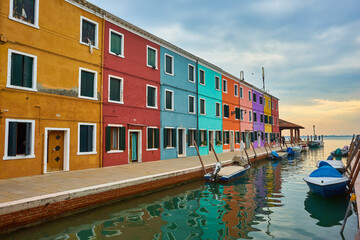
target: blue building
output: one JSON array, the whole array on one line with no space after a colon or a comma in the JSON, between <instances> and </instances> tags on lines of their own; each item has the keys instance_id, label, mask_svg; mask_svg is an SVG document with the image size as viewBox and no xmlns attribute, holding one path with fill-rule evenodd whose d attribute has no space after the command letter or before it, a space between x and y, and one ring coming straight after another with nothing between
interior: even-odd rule
<instances>
[{"instance_id":1,"label":"blue building","mask_svg":"<svg viewBox=\"0 0 360 240\"><path fill-rule=\"evenodd\" d=\"M160 67L161 71L160 78L161 83L160 94L160 108L161 112L160 114L161 128L160 132L161 140L160 149L161 147L161 159L171 159L179 157L193 156L197 154L194 144L197 134L197 104L196 65L196 60L189 54L184 53L180 54L161 46L160 51Z\"/></svg>"}]
</instances>

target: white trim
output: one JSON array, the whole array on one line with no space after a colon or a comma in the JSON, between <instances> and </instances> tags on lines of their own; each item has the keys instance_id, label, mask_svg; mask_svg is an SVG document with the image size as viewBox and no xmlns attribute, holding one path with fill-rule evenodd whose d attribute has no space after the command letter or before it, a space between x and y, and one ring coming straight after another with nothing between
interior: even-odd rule
<instances>
[{"instance_id":1,"label":"white trim","mask_svg":"<svg viewBox=\"0 0 360 240\"><path fill-rule=\"evenodd\" d=\"M44 143L44 168L43 170L44 174L48 173L47 168L48 147L48 135L49 131L63 131L64 133L64 153L63 160L64 158L63 165L63 170L61 171L69 171L69 167L70 163L69 164L70 156L69 158L70 148L70 128L51 128L47 127L45 128Z\"/></svg>"},{"instance_id":2,"label":"white trim","mask_svg":"<svg viewBox=\"0 0 360 240\"><path fill-rule=\"evenodd\" d=\"M167 89L165 89L165 93L164 96L165 94L164 99L165 97L164 104L165 102L164 106L164 109L170 111L174 111L174 91ZM166 105L166 98L167 92L170 92L171 94L171 108L167 108Z\"/></svg>"},{"instance_id":3,"label":"white trim","mask_svg":"<svg viewBox=\"0 0 360 240\"><path fill-rule=\"evenodd\" d=\"M195 66L189 63L188 66L188 81L192 83L195 83L195 70L196 72ZM193 69L193 80L192 82L189 78L189 68L192 67Z\"/></svg>"},{"instance_id":4,"label":"white trim","mask_svg":"<svg viewBox=\"0 0 360 240\"><path fill-rule=\"evenodd\" d=\"M109 74L108 77L108 102L113 103L120 104L124 104L123 97L123 85L124 81L123 78L112 75ZM110 100L110 79L113 78L121 81L120 88L120 101Z\"/></svg>"},{"instance_id":5,"label":"white trim","mask_svg":"<svg viewBox=\"0 0 360 240\"><path fill-rule=\"evenodd\" d=\"M148 148L148 131L149 127L151 129L159 129L159 147L160 145L160 128L155 126L150 126L146 128L146 151L155 151L159 149L160 148Z\"/></svg>"},{"instance_id":6,"label":"white trim","mask_svg":"<svg viewBox=\"0 0 360 240\"><path fill-rule=\"evenodd\" d=\"M39 0L35 0L34 15L34 24L23 21L20 19L13 17L13 1L15 0L10 0L9 20L10 19L20 23L27 25L34 28L39 29Z\"/></svg>"},{"instance_id":7,"label":"white trim","mask_svg":"<svg viewBox=\"0 0 360 240\"><path fill-rule=\"evenodd\" d=\"M221 103L219 102L215 102L215 117L217 117L221 118ZM216 115L217 111L217 105L219 108L219 115Z\"/></svg>"},{"instance_id":8,"label":"white trim","mask_svg":"<svg viewBox=\"0 0 360 240\"><path fill-rule=\"evenodd\" d=\"M113 153L121 153L125 151L123 150L111 150L111 146L109 151L107 151L105 152L110 154ZM104 127L106 128L107 127L115 127L119 128L124 126L121 124L106 124L108 125Z\"/></svg>"},{"instance_id":9,"label":"white trim","mask_svg":"<svg viewBox=\"0 0 360 240\"><path fill-rule=\"evenodd\" d=\"M172 135L172 130L171 133L171 138L168 138L169 144L170 142L172 146L172 140L173 136ZM165 131L165 129L175 129L175 127L163 127L163 131ZM174 149L175 147L174 146L168 147L168 146L163 149ZM168 145L167 142L166 144ZM164 134L165 136L165 133ZM165 141L165 138L164 139Z\"/></svg>"},{"instance_id":10,"label":"white trim","mask_svg":"<svg viewBox=\"0 0 360 240\"><path fill-rule=\"evenodd\" d=\"M26 159L35 158L35 152L34 154L35 148L34 150L35 143L34 145L35 139L35 120L15 119L6 119L5 122L5 131L4 150L4 155L3 160L7 160ZM9 129L9 122L15 122L30 123L32 124L31 131L31 139L30 154L28 155L22 155L12 156L8 156L8 143L9 133L8 135Z\"/></svg>"},{"instance_id":11,"label":"white trim","mask_svg":"<svg viewBox=\"0 0 360 240\"><path fill-rule=\"evenodd\" d=\"M98 100L97 95L97 71L92 70L80 67L79 68L79 86L78 97L81 98L94 100ZM94 97L81 96L81 72L84 71L94 73L94 91L93 93Z\"/></svg>"},{"instance_id":12,"label":"white trim","mask_svg":"<svg viewBox=\"0 0 360 240\"><path fill-rule=\"evenodd\" d=\"M234 95L235 97L239 97L239 88L237 84L234 84Z\"/></svg>"},{"instance_id":13,"label":"white trim","mask_svg":"<svg viewBox=\"0 0 360 240\"><path fill-rule=\"evenodd\" d=\"M124 55L125 48L124 47L124 34L121 33L110 28L109 29L109 45L108 49L110 55L111 54L118 57L125 58ZM121 54L117 54L113 52L111 52L111 33L113 33L117 35L121 36Z\"/></svg>"},{"instance_id":14,"label":"white trim","mask_svg":"<svg viewBox=\"0 0 360 240\"><path fill-rule=\"evenodd\" d=\"M196 111L195 96L189 95L188 96L188 113L193 114L197 113L196 112ZM190 109L190 98L193 98L193 110L195 111L191 112Z\"/></svg>"},{"instance_id":15,"label":"white trim","mask_svg":"<svg viewBox=\"0 0 360 240\"><path fill-rule=\"evenodd\" d=\"M158 69L158 49L155 48L151 46L147 45L146 50L146 66L147 66L151 68L153 68L153 66L149 65L148 62L148 50L149 48L153 50L155 50L155 68L153 69Z\"/></svg>"},{"instance_id":16,"label":"white trim","mask_svg":"<svg viewBox=\"0 0 360 240\"><path fill-rule=\"evenodd\" d=\"M157 94L158 96L157 91L157 86L146 84L146 107L149 108L157 109L158 107ZM156 88L155 89L155 106L149 106L147 101L148 99L148 87Z\"/></svg>"},{"instance_id":17,"label":"white trim","mask_svg":"<svg viewBox=\"0 0 360 240\"><path fill-rule=\"evenodd\" d=\"M206 115L206 100L203 98L199 98L200 109L199 110L200 115ZM201 100L204 100L204 113L201 113Z\"/></svg>"},{"instance_id":18,"label":"white trim","mask_svg":"<svg viewBox=\"0 0 360 240\"><path fill-rule=\"evenodd\" d=\"M220 78L217 76L215 76L215 90L220 91L221 87ZM216 87L216 80L220 81L219 82L219 88Z\"/></svg>"},{"instance_id":19,"label":"white trim","mask_svg":"<svg viewBox=\"0 0 360 240\"><path fill-rule=\"evenodd\" d=\"M223 131L222 135L223 134L222 138L223 136L223 142L222 140L223 144L224 145L229 145L230 143L230 135L229 130L223 130ZM229 143L226 143L224 133L227 132L229 133Z\"/></svg>"},{"instance_id":20,"label":"white trim","mask_svg":"<svg viewBox=\"0 0 360 240\"><path fill-rule=\"evenodd\" d=\"M130 159L130 135L132 132L136 132L140 134L138 134L138 140L137 138L138 144L138 158L137 162L142 162L142 140L141 142L142 138L142 130L130 130L129 128L128 133L128 163L132 163L132 161Z\"/></svg>"},{"instance_id":21,"label":"white trim","mask_svg":"<svg viewBox=\"0 0 360 240\"><path fill-rule=\"evenodd\" d=\"M98 124L94 123L83 123L79 122L78 125L78 136L77 134L78 140L78 146L77 155L88 155L97 154L96 148L97 150L96 142L97 136L96 125ZM80 152L80 126L83 125L89 125L93 126L93 148L91 152Z\"/></svg>"},{"instance_id":22,"label":"white trim","mask_svg":"<svg viewBox=\"0 0 360 240\"><path fill-rule=\"evenodd\" d=\"M205 76L205 70L201 69L199 69L199 84L205 86L206 85ZM203 72L203 77L204 81L205 82L201 83L200 75L201 76L200 72Z\"/></svg>"},{"instance_id":23,"label":"white trim","mask_svg":"<svg viewBox=\"0 0 360 240\"><path fill-rule=\"evenodd\" d=\"M186 157L186 128L184 128L178 127L177 130L177 156L180 157ZM179 147L180 145L178 139L179 141L179 135L180 137L179 130L183 130L182 139L183 148L182 151L183 149L183 154L179 154Z\"/></svg>"},{"instance_id":24,"label":"white trim","mask_svg":"<svg viewBox=\"0 0 360 240\"><path fill-rule=\"evenodd\" d=\"M96 44L91 46L93 46L93 48L98 49L98 42L99 36L98 38L99 32L99 24L96 22L85 17L81 16L80 17L80 44L82 44L88 46L89 46L89 43L82 42L82 28L83 20L87 21L91 23L95 24L95 40Z\"/></svg>"},{"instance_id":25,"label":"white trim","mask_svg":"<svg viewBox=\"0 0 360 240\"><path fill-rule=\"evenodd\" d=\"M164 55L164 64L165 64L164 66L164 70L165 74L172 76L174 76L174 58L173 56L166 53ZM166 71L166 65L167 67L166 62L166 58L167 56L171 58L171 68L172 72L170 73Z\"/></svg>"},{"instance_id":26,"label":"white trim","mask_svg":"<svg viewBox=\"0 0 360 240\"><path fill-rule=\"evenodd\" d=\"M37 91L36 87L37 85L37 56L14 50L10 49L8 49L8 60L7 79L6 88L11 88L23 90L33 91ZM11 57L13 53L29 57L33 58L33 65L32 86L31 88L13 85L11 85L11 60L12 58Z\"/></svg>"},{"instance_id":27,"label":"white trim","mask_svg":"<svg viewBox=\"0 0 360 240\"><path fill-rule=\"evenodd\" d=\"M208 147L208 132L207 134L208 130L204 129L199 129L199 133L200 135L199 139L200 143L199 147ZM206 135L206 145L202 145L202 143L201 139L202 135L201 131L205 131Z\"/></svg>"},{"instance_id":28,"label":"white trim","mask_svg":"<svg viewBox=\"0 0 360 240\"><path fill-rule=\"evenodd\" d=\"M210 147L210 143L212 143L214 148L215 148L216 144L215 139L216 141L216 135L215 130L208 130L208 137L209 145ZM211 132L213 135L212 135L213 137L213 141L211 142ZM211 148L209 147L209 152L211 152Z\"/></svg>"},{"instance_id":29,"label":"white trim","mask_svg":"<svg viewBox=\"0 0 360 240\"><path fill-rule=\"evenodd\" d=\"M225 79L224 78L222 84L223 82L223 92L226 93L227 93L227 80ZM225 87L224 88L224 86L225 86Z\"/></svg>"},{"instance_id":30,"label":"white trim","mask_svg":"<svg viewBox=\"0 0 360 240\"><path fill-rule=\"evenodd\" d=\"M255 123L259 122L257 120L257 114L258 116L257 111L256 113L253 109L253 112L252 121ZM254 118L254 114L256 114L256 119Z\"/></svg>"}]
</instances>

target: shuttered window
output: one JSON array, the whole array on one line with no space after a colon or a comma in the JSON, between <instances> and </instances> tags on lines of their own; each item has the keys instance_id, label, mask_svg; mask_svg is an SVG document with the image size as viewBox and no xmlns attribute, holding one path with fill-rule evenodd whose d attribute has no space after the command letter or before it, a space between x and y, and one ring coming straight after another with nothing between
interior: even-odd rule
<instances>
[{"instance_id":1,"label":"shuttered window","mask_svg":"<svg viewBox=\"0 0 360 240\"><path fill-rule=\"evenodd\" d=\"M224 105L224 116L225 118L229 118L229 106L225 104Z\"/></svg>"},{"instance_id":2,"label":"shuttered window","mask_svg":"<svg viewBox=\"0 0 360 240\"><path fill-rule=\"evenodd\" d=\"M173 103L173 92L169 90L165 90L165 109L168 110L174 110Z\"/></svg>"},{"instance_id":3,"label":"shuttered window","mask_svg":"<svg viewBox=\"0 0 360 240\"><path fill-rule=\"evenodd\" d=\"M264 119L263 114L260 114L260 122L263 123L264 121Z\"/></svg>"},{"instance_id":4,"label":"shuttered window","mask_svg":"<svg viewBox=\"0 0 360 240\"><path fill-rule=\"evenodd\" d=\"M252 119L252 113L253 112L249 111L249 120L251 123Z\"/></svg>"},{"instance_id":5,"label":"shuttered window","mask_svg":"<svg viewBox=\"0 0 360 240\"><path fill-rule=\"evenodd\" d=\"M223 82L223 92L227 93L227 80L224 79Z\"/></svg>"},{"instance_id":6,"label":"shuttered window","mask_svg":"<svg viewBox=\"0 0 360 240\"><path fill-rule=\"evenodd\" d=\"M200 68L199 73L199 83L203 85L205 85L205 74L204 70L201 70Z\"/></svg>"},{"instance_id":7,"label":"shuttered window","mask_svg":"<svg viewBox=\"0 0 360 240\"><path fill-rule=\"evenodd\" d=\"M188 65L188 80L191 82L195 82L195 70L193 65Z\"/></svg>"},{"instance_id":8,"label":"shuttered window","mask_svg":"<svg viewBox=\"0 0 360 240\"><path fill-rule=\"evenodd\" d=\"M159 147L159 129L157 128L147 128L147 149L158 149Z\"/></svg>"},{"instance_id":9,"label":"shuttered window","mask_svg":"<svg viewBox=\"0 0 360 240\"><path fill-rule=\"evenodd\" d=\"M228 140L230 140L229 135L229 131L224 131L223 134L224 144L229 144L230 141Z\"/></svg>"},{"instance_id":10,"label":"shuttered window","mask_svg":"<svg viewBox=\"0 0 360 240\"><path fill-rule=\"evenodd\" d=\"M244 119L244 111L242 108L240 111L240 120L243 121Z\"/></svg>"},{"instance_id":11,"label":"shuttered window","mask_svg":"<svg viewBox=\"0 0 360 240\"><path fill-rule=\"evenodd\" d=\"M123 102L123 79L119 78L111 77L110 75L109 80L109 101L121 103Z\"/></svg>"},{"instance_id":12,"label":"shuttered window","mask_svg":"<svg viewBox=\"0 0 360 240\"><path fill-rule=\"evenodd\" d=\"M216 76L215 77L215 88L216 90L220 90L220 78Z\"/></svg>"},{"instance_id":13,"label":"shuttered window","mask_svg":"<svg viewBox=\"0 0 360 240\"><path fill-rule=\"evenodd\" d=\"M124 56L124 52L123 54L124 49L123 48L124 38L123 34L121 34L112 30L110 30L110 53L120 56Z\"/></svg>"},{"instance_id":14,"label":"shuttered window","mask_svg":"<svg viewBox=\"0 0 360 240\"><path fill-rule=\"evenodd\" d=\"M238 85L235 84L234 87L234 94L237 98L238 96Z\"/></svg>"},{"instance_id":15,"label":"shuttered window","mask_svg":"<svg viewBox=\"0 0 360 240\"><path fill-rule=\"evenodd\" d=\"M200 130L200 146L207 146L207 131L205 130Z\"/></svg>"},{"instance_id":16,"label":"shuttered window","mask_svg":"<svg viewBox=\"0 0 360 240\"><path fill-rule=\"evenodd\" d=\"M220 117L220 103L217 103L216 101L215 106L216 110L215 108L216 111L214 112L216 113L216 117Z\"/></svg>"},{"instance_id":17,"label":"shuttered window","mask_svg":"<svg viewBox=\"0 0 360 240\"><path fill-rule=\"evenodd\" d=\"M157 50L148 46L147 49L147 66L154 68L158 67L157 66Z\"/></svg>"},{"instance_id":18,"label":"shuttered window","mask_svg":"<svg viewBox=\"0 0 360 240\"><path fill-rule=\"evenodd\" d=\"M269 123L268 116L269 115L264 115L265 119L265 123L268 124Z\"/></svg>"},{"instance_id":19,"label":"shuttered window","mask_svg":"<svg viewBox=\"0 0 360 240\"><path fill-rule=\"evenodd\" d=\"M221 131L216 131L215 134L216 145L222 145L222 135Z\"/></svg>"},{"instance_id":20,"label":"shuttered window","mask_svg":"<svg viewBox=\"0 0 360 240\"><path fill-rule=\"evenodd\" d=\"M235 133L235 143L240 143L240 133L241 132L237 131Z\"/></svg>"},{"instance_id":21,"label":"shuttered window","mask_svg":"<svg viewBox=\"0 0 360 240\"><path fill-rule=\"evenodd\" d=\"M189 113L195 113L195 97L193 96L189 96L188 101L188 109Z\"/></svg>"},{"instance_id":22,"label":"shuttered window","mask_svg":"<svg viewBox=\"0 0 360 240\"><path fill-rule=\"evenodd\" d=\"M176 129L172 128L164 128L164 148L175 147L176 147Z\"/></svg>"},{"instance_id":23,"label":"shuttered window","mask_svg":"<svg viewBox=\"0 0 360 240\"><path fill-rule=\"evenodd\" d=\"M173 71L173 57L169 55L165 54L165 73L172 75L174 74Z\"/></svg>"},{"instance_id":24,"label":"shuttered window","mask_svg":"<svg viewBox=\"0 0 360 240\"><path fill-rule=\"evenodd\" d=\"M245 136L245 132L241 132L241 139L245 144L246 141Z\"/></svg>"},{"instance_id":25,"label":"shuttered window","mask_svg":"<svg viewBox=\"0 0 360 240\"><path fill-rule=\"evenodd\" d=\"M34 121L28 121L30 122L22 121L8 121L7 128L8 133L7 146L7 154L5 154L5 157L9 157L28 156L34 154L33 143L34 139L33 132L34 125Z\"/></svg>"},{"instance_id":26,"label":"shuttered window","mask_svg":"<svg viewBox=\"0 0 360 240\"><path fill-rule=\"evenodd\" d=\"M255 133L251 132L250 133L251 142L254 142L254 134Z\"/></svg>"},{"instance_id":27,"label":"shuttered window","mask_svg":"<svg viewBox=\"0 0 360 240\"><path fill-rule=\"evenodd\" d=\"M11 52L11 68L10 85L15 86L29 88L33 88L34 74L33 69L34 71L34 58L29 56L23 55L19 53L17 53Z\"/></svg>"},{"instance_id":28,"label":"shuttered window","mask_svg":"<svg viewBox=\"0 0 360 240\"><path fill-rule=\"evenodd\" d=\"M254 140L257 141L258 139L258 132L256 131L254 131Z\"/></svg>"},{"instance_id":29,"label":"shuttered window","mask_svg":"<svg viewBox=\"0 0 360 240\"><path fill-rule=\"evenodd\" d=\"M256 122L257 122L257 113L255 112L253 112L253 121Z\"/></svg>"},{"instance_id":30,"label":"shuttered window","mask_svg":"<svg viewBox=\"0 0 360 240\"><path fill-rule=\"evenodd\" d=\"M156 92L156 87L150 86L148 84L147 89L147 107L156 108L157 106L157 102L156 97L157 99Z\"/></svg>"},{"instance_id":31,"label":"shuttered window","mask_svg":"<svg viewBox=\"0 0 360 240\"><path fill-rule=\"evenodd\" d=\"M106 151L121 151L125 150L126 142L126 129L125 127L111 126L107 126L105 130L106 140L106 144L105 142L106 147Z\"/></svg>"},{"instance_id":32,"label":"shuttered window","mask_svg":"<svg viewBox=\"0 0 360 240\"><path fill-rule=\"evenodd\" d=\"M89 20L82 17L82 23L81 42L85 44L90 44L93 46L97 46L97 28L98 28L97 24Z\"/></svg>"},{"instance_id":33,"label":"shuttered window","mask_svg":"<svg viewBox=\"0 0 360 240\"><path fill-rule=\"evenodd\" d=\"M94 125L92 125L80 124L79 127L79 152L82 153L86 153L95 152L95 144L94 140L95 136Z\"/></svg>"},{"instance_id":34,"label":"shuttered window","mask_svg":"<svg viewBox=\"0 0 360 240\"><path fill-rule=\"evenodd\" d=\"M95 86L96 78L95 80L96 75L95 72L92 72L82 69L80 71L81 78L80 76L80 97L91 98L93 99L96 98L95 91Z\"/></svg>"},{"instance_id":35,"label":"shuttered window","mask_svg":"<svg viewBox=\"0 0 360 240\"><path fill-rule=\"evenodd\" d=\"M201 115L205 115L206 114L205 103L205 99L200 99L200 113Z\"/></svg>"},{"instance_id":36,"label":"shuttered window","mask_svg":"<svg viewBox=\"0 0 360 240\"><path fill-rule=\"evenodd\" d=\"M188 146L194 146L194 141L196 141L196 133L197 131L193 129L189 129L188 132Z\"/></svg>"},{"instance_id":37,"label":"shuttered window","mask_svg":"<svg viewBox=\"0 0 360 240\"><path fill-rule=\"evenodd\" d=\"M243 89L244 88L240 87L240 97L243 98Z\"/></svg>"},{"instance_id":38,"label":"shuttered window","mask_svg":"<svg viewBox=\"0 0 360 240\"><path fill-rule=\"evenodd\" d=\"M35 4L35 0L11 0L12 2L12 17L28 23L35 24L35 13L36 15L35 9L36 5Z\"/></svg>"},{"instance_id":39,"label":"shuttered window","mask_svg":"<svg viewBox=\"0 0 360 240\"><path fill-rule=\"evenodd\" d=\"M257 98L256 93L253 93L253 102L257 102Z\"/></svg>"},{"instance_id":40,"label":"shuttered window","mask_svg":"<svg viewBox=\"0 0 360 240\"><path fill-rule=\"evenodd\" d=\"M236 107L235 108L235 119L238 119L236 120L240 119L240 109Z\"/></svg>"}]
</instances>

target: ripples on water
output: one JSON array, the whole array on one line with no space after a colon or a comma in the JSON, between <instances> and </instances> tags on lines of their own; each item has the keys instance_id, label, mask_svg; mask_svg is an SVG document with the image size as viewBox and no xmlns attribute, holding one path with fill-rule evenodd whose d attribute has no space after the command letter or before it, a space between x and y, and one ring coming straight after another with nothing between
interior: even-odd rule
<instances>
[{"instance_id":1,"label":"ripples on water","mask_svg":"<svg viewBox=\"0 0 360 240\"><path fill-rule=\"evenodd\" d=\"M22 230L3 237L5 239L141 239L273 239L340 239L339 233L348 201L343 195L326 200L322 197L309 193L306 183L301 179L315 169L316 160L326 159L330 151L349 143L350 139L345 140L327 140L324 148L304 153L292 160L276 161L264 161L253 166L244 177L229 185L213 184L206 184L202 181L196 181L189 184L129 200L120 202L54 221L35 227ZM357 227L357 218L354 213L349 219L345 231L345 237L353 240Z\"/></svg>"}]
</instances>

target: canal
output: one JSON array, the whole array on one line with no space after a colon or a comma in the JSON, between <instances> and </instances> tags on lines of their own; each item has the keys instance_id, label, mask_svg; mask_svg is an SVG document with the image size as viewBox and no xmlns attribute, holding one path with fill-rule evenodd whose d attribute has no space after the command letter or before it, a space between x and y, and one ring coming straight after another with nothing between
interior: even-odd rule
<instances>
[{"instance_id":1,"label":"canal","mask_svg":"<svg viewBox=\"0 0 360 240\"><path fill-rule=\"evenodd\" d=\"M108 205L46 223L33 227L20 230L7 235L0 236L1 239L105 239L273 239L341 239L340 230L348 201L344 195L326 199L310 193L303 178L314 170L316 161L327 157L332 150L350 143L351 138L327 138L325 142L325 147L307 152L292 160L274 161L263 161L254 165L250 171L241 179L229 185L207 184L199 180L176 187L135 198ZM357 217L354 211L348 220L344 233L344 239L353 239L357 230Z\"/></svg>"}]
</instances>

